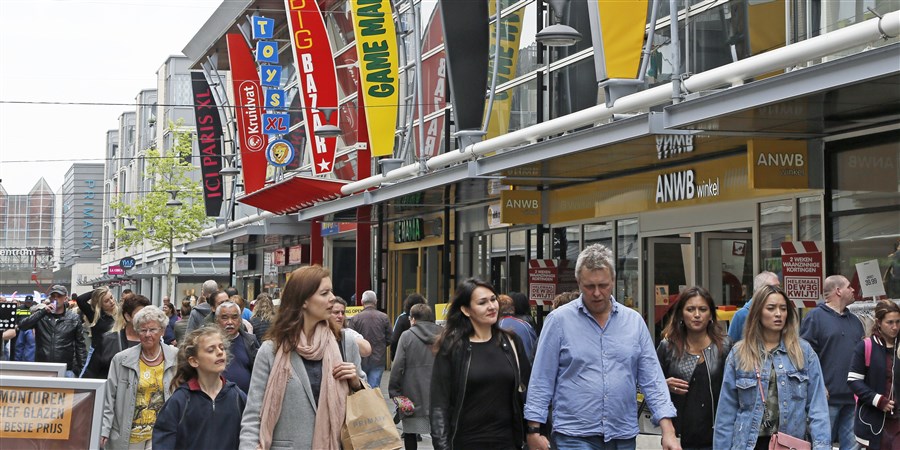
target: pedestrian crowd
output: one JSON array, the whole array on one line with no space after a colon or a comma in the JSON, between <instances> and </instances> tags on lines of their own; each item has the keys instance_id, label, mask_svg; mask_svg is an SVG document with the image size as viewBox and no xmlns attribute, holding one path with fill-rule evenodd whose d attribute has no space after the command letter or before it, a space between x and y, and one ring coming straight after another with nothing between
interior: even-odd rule
<instances>
[{"instance_id":1,"label":"pedestrian crowd","mask_svg":"<svg viewBox=\"0 0 900 450\"><path fill-rule=\"evenodd\" d=\"M66 376L107 379L99 444L106 449L198 449L341 448L348 395L380 385L389 357L392 361L387 393L396 405L395 423L402 424L402 446L415 450L422 435L430 435L434 449L636 449L640 411L647 410L664 449L760 449L783 448L900 449L900 412L895 409L900 373L900 307L890 300L877 303L870 330L848 308L856 297L844 275L827 276L823 285L824 301L802 316L772 271L755 276L752 297L736 312L726 333L712 294L700 285L683 289L671 307L658 346L640 313L618 302L612 293L616 284L615 258L609 249L597 243L581 251L574 268L579 291L563 293L553 300L552 311L537 329L524 293L499 294L491 284L473 277L460 283L447 305L443 327L435 322L435 312L422 294L409 294L392 326L373 290L361 294L362 311L347 319L347 302L333 294L331 272L317 265L294 270L278 303L263 293L248 305L234 288L221 288L213 279L203 283L200 295L174 304L166 296L159 308L143 295L127 291L117 300L105 286L71 298L64 285L51 286L46 304L25 299L31 313L2 337L15 343L4 359L65 363Z\"/></svg>"}]
</instances>

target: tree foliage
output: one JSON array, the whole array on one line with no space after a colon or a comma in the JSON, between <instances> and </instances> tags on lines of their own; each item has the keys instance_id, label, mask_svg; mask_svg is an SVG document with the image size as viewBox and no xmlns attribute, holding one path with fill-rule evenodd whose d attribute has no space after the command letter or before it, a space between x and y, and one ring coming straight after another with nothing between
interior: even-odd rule
<instances>
[{"instance_id":1,"label":"tree foliage","mask_svg":"<svg viewBox=\"0 0 900 450\"><path fill-rule=\"evenodd\" d=\"M136 230L128 231L121 227L114 233L122 246L131 247L149 241L154 249L172 251L172 247L179 242L192 240L198 237L207 220L202 195L202 186L190 178L190 174L195 168L191 163L193 133L181 129L170 121L169 128L173 135L175 145L163 153L155 148L146 149L146 172L140 176L152 180L150 192L142 192L134 202L126 202L121 197L110 205L119 212L120 217L131 218ZM176 197L182 204L178 206L167 206L167 202L173 198L171 192L176 192Z\"/></svg>"}]
</instances>

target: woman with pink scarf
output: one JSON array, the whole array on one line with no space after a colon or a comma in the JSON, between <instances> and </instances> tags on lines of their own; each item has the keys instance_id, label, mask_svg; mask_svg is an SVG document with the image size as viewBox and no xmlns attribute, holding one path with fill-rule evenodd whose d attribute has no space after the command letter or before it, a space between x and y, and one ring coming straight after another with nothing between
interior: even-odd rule
<instances>
[{"instance_id":1,"label":"woman with pink scarf","mask_svg":"<svg viewBox=\"0 0 900 450\"><path fill-rule=\"evenodd\" d=\"M258 352L254 366L246 406L241 423L240 448L249 450L282 448L340 450L340 430L344 421L346 399L350 391L362 389L364 376L360 370L360 358L358 348L353 339L344 339L341 330L329 322L334 301L330 272L319 265L302 267L294 271L284 289L278 314Z\"/></svg>"}]
</instances>

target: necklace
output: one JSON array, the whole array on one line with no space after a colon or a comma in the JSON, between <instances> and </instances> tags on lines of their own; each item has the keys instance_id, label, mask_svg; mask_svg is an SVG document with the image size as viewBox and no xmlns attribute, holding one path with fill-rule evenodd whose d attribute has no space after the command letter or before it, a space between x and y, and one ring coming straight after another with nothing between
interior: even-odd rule
<instances>
[{"instance_id":1,"label":"necklace","mask_svg":"<svg viewBox=\"0 0 900 450\"><path fill-rule=\"evenodd\" d=\"M160 357L162 349L160 345L160 347L156 355L152 358L148 357L144 352L142 348L141 350L141 356L147 361L154 361Z\"/></svg>"}]
</instances>

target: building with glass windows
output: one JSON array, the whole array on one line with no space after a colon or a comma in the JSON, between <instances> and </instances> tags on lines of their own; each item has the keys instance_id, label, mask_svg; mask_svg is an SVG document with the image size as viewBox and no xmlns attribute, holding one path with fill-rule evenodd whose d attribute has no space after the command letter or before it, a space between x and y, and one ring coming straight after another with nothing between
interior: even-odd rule
<instances>
[{"instance_id":1,"label":"building with glass windows","mask_svg":"<svg viewBox=\"0 0 900 450\"><path fill-rule=\"evenodd\" d=\"M536 279L542 269L572 267L580 250L593 242L611 246L617 257L616 299L642 312L650 325L658 325L674 295L684 286L705 285L719 304L742 305L756 272L775 270L801 305L822 295L805 282L840 272L860 287L856 264L875 260L881 275L890 264L900 233L900 42L900 3L893 1L828 2L719 0L675 2L679 11L669 11L669 2L624 2L565 2L561 12L535 0L486 2L400 1L391 10L397 43L396 62L372 51L376 44L356 45L357 34L370 39L381 10L355 11L353 2L330 0L317 3L324 23L336 78L337 104L308 105L310 86L303 57L312 24L294 24L282 1L224 2L183 51L220 91L222 113L234 134L232 154L247 180L250 154L243 151L237 112L245 108L235 90L232 52L259 49L260 41L278 42L279 63L283 72L274 87L285 90L291 126L285 136L300 148L295 169L267 171L263 189L235 193L236 202L259 207L263 212L204 232L208 240L233 244L235 230L286 216L310 227L298 234L260 237L235 247L235 259L262 262L267 279L280 286L292 269L309 262L325 264L335 272L335 290L344 297L373 287L392 316L398 314L406 294L422 292L432 304L448 302L456 283L472 275L491 281L500 292L525 291L536 305L545 305L549 293ZM365 108L373 79L385 90L390 78L397 77L397 106L389 151L372 143L379 131L362 125L394 110ZM565 47L544 32L557 23L566 24L582 35L579 42ZM335 142L333 172L316 178L314 160L328 142ZM805 277L789 255L806 252L822 261ZM232 275L239 287L265 276L241 262ZM264 17L273 30L272 39L258 38L251 17ZM333 139L315 133L325 124L336 124L341 132ZM294 247L310 256L285 259ZM306 116L309 108L338 115ZM572 285L558 279L552 292Z\"/></svg>"},{"instance_id":2,"label":"building with glass windows","mask_svg":"<svg viewBox=\"0 0 900 450\"><path fill-rule=\"evenodd\" d=\"M9 295L16 291L29 294L36 290L42 291L41 286L48 287L53 282L54 252L54 232L55 228L54 211L57 198L44 178L40 178L28 193L10 195L0 184L0 274L0 293Z\"/></svg>"}]
</instances>

